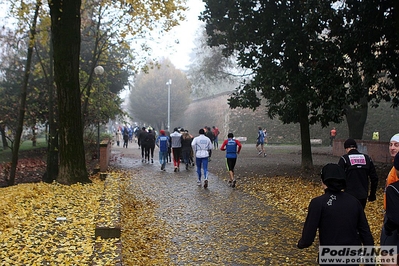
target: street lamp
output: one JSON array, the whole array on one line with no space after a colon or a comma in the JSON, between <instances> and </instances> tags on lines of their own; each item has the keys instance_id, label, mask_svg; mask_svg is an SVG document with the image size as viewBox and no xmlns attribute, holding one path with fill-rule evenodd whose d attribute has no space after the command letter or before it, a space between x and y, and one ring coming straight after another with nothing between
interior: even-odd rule
<instances>
[{"instance_id":1,"label":"street lamp","mask_svg":"<svg viewBox=\"0 0 399 266\"><path fill-rule=\"evenodd\" d=\"M100 123L98 119L97 128L97 159L100 160ZM96 66L94 69L94 73L99 76L103 74L104 72L104 68L101 66ZM99 93L99 86L98 88L98 95ZM99 104L97 101L97 106L99 106ZM99 113L100 115L100 112Z\"/></svg>"},{"instance_id":2,"label":"street lamp","mask_svg":"<svg viewBox=\"0 0 399 266\"><path fill-rule=\"evenodd\" d=\"M168 87L168 122L167 126L169 131L170 131L170 85L172 84L172 80L170 78L169 80L166 84Z\"/></svg>"}]
</instances>

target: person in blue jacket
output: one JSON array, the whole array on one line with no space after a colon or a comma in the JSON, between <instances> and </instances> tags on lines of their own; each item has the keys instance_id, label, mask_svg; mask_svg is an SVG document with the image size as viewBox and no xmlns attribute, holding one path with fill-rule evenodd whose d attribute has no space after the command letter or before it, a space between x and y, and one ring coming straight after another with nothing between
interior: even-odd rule
<instances>
[{"instance_id":1,"label":"person in blue jacket","mask_svg":"<svg viewBox=\"0 0 399 266\"><path fill-rule=\"evenodd\" d=\"M161 165L161 170L164 171L165 171L166 162L167 160L169 143L170 141L168 136L166 136L165 130L160 130L160 135L157 137L156 144L159 149L159 161Z\"/></svg>"},{"instance_id":2,"label":"person in blue jacket","mask_svg":"<svg viewBox=\"0 0 399 266\"><path fill-rule=\"evenodd\" d=\"M228 139L224 140L224 141L220 149L223 151L226 151L226 165L229 172L229 184L234 188L236 184L236 180L234 177L234 170L236 163L237 159L237 155L239 154L242 147L242 145L238 140L234 139L234 137L233 133L228 133Z\"/></svg>"}]
</instances>

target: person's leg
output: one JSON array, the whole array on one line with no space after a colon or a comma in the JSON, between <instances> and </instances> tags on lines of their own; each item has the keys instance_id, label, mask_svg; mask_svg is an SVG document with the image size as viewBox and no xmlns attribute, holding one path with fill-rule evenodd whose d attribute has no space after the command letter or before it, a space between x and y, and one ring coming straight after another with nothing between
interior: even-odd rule
<instances>
[{"instance_id":1,"label":"person's leg","mask_svg":"<svg viewBox=\"0 0 399 266\"><path fill-rule=\"evenodd\" d=\"M180 159L180 157L178 153L178 149L176 148L172 148L173 160L174 167L174 171L177 172L178 162Z\"/></svg>"},{"instance_id":2,"label":"person's leg","mask_svg":"<svg viewBox=\"0 0 399 266\"><path fill-rule=\"evenodd\" d=\"M177 148L177 152L176 150L177 156L177 162L176 160L177 166L177 171L179 171L180 167L180 163L182 156L181 151L182 153L182 149L181 148Z\"/></svg>"},{"instance_id":3,"label":"person's leg","mask_svg":"<svg viewBox=\"0 0 399 266\"><path fill-rule=\"evenodd\" d=\"M204 188L207 188L208 186L208 164L209 158L203 158L202 163L203 163L204 179Z\"/></svg>"},{"instance_id":4,"label":"person's leg","mask_svg":"<svg viewBox=\"0 0 399 266\"><path fill-rule=\"evenodd\" d=\"M150 150L151 162L152 164L153 162L154 152L155 146L152 146Z\"/></svg>"},{"instance_id":5,"label":"person's leg","mask_svg":"<svg viewBox=\"0 0 399 266\"><path fill-rule=\"evenodd\" d=\"M149 162L150 158L149 159L150 148L151 147L147 146L145 148L145 158L146 162L150 163Z\"/></svg>"},{"instance_id":6,"label":"person's leg","mask_svg":"<svg viewBox=\"0 0 399 266\"><path fill-rule=\"evenodd\" d=\"M236 180L234 174L234 170L236 163L237 158L231 158L230 163L230 177L232 181L232 187L234 188L236 184Z\"/></svg>"},{"instance_id":7,"label":"person's leg","mask_svg":"<svg viewBox=\"0 0 399 266\"><path fill-rule=\"evenodd\" d=\"M188 170L189 158L189 152L188 150L184 150L182 153L183 159L183 161L186 167L186 170Z\"/></svg>"},{"instance_id":8,"label":"person's leg","mask_svg":"<svg viewBox=\"0 0 399 266\"><path fill-rule=\"evenodd\" d=\"M196 158L197 174L198 177L197 182L198 185L201 185L201 172L202 162L202 158Z\"/></svg>"},{"instance_id":9,"label":"person's leg","mask_svg":"<svg viewBox=\"0 0 399 266\"><path fill-rule=\"evenodd\" d=\"M159 151L159 161L162 166L164 162L164 156L163 152Z\"/></svg>"},{"instance_id":10,"label":"person's leg","mask_svg":"<svg viewBox=\"0 0 399 266\"><path fill-rule=\"evenodd\" d=\"M145 158L145 147L141 146L141 150L142 162L144 162Z\"/></svg>"}]
</instances>

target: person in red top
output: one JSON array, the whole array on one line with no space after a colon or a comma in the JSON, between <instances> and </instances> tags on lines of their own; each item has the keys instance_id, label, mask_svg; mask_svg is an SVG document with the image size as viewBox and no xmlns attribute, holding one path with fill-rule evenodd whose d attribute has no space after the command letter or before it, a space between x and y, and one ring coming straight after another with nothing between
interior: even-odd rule
<instances>
[{"instance_id":1,"label":"person in red top","mask_svg":"<svg viewBox=\"0 0 399 266\"><path fill-rule=\"evenodd\" d=\"M336 127L333 127L330 132L330 146L334 145L333 144L333 142L336 136L337 132L335 128Z\"/></svg>"},{"instance_id":2,"label":"person in red top","mask_svg":"<svg viewBox=\"0 0 399 266\"><path fill-rule=\"evenodd\" d=\"M228 133L228 139L224 140L224 141L220 149L223 151L226 151L226 162L227 168L229 172L229 183L234 189L236 182L236 181L234 177L234 168L237 160L237 156L240 152L242 145L238 140L234 139L234 137L233 133Z\"/></svg>"},{"instance_id":3,"label":"person in red top","mask_svg":"<svg viewBox=\"0 0 399 266\"><path fill-rule=\"evenodd\" d=\"M212 132L214 136L214 140L213 145L214 143L214 149L218 149L218 136L220 133L219 129L217 127L213 126L212 128Z\"/></svg>"}]
</instances>

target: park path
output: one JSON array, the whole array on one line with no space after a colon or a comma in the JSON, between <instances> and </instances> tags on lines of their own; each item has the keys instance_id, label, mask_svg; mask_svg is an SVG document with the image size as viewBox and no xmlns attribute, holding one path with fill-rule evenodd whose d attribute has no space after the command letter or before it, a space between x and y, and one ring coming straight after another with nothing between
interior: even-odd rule
<instances>
[{"instance_id":1,"label":"park path","mask_svg":"<svg viewBox=\"0 0 399 266\"><path fill-rule=\"evenodd\" d=\"M228 186L224 178L211 173L209 177L209 185L207 189L197 186L195 168L190 168L187 172L182 166L180 172L173 172L173 164L167 164L166 171L161 171L158 159L158 153L156 149L154 163L146 164L141 162L141 156L136 144L132 143L129 149L113 146L112 153L117 159L113 161L114 165L132 171L131 181L147 196L158 205L157 214L160 220L164 221L173 232L172 243L168 251L174 265L315 265L314 250L298 250L296 246L302 225L295 222L273 207L273 203L266 205L250 195L240 191L239 186L234 189ZM213 157L223 157L224 152L214 151Z\"/></svg>"}]
</instances>

